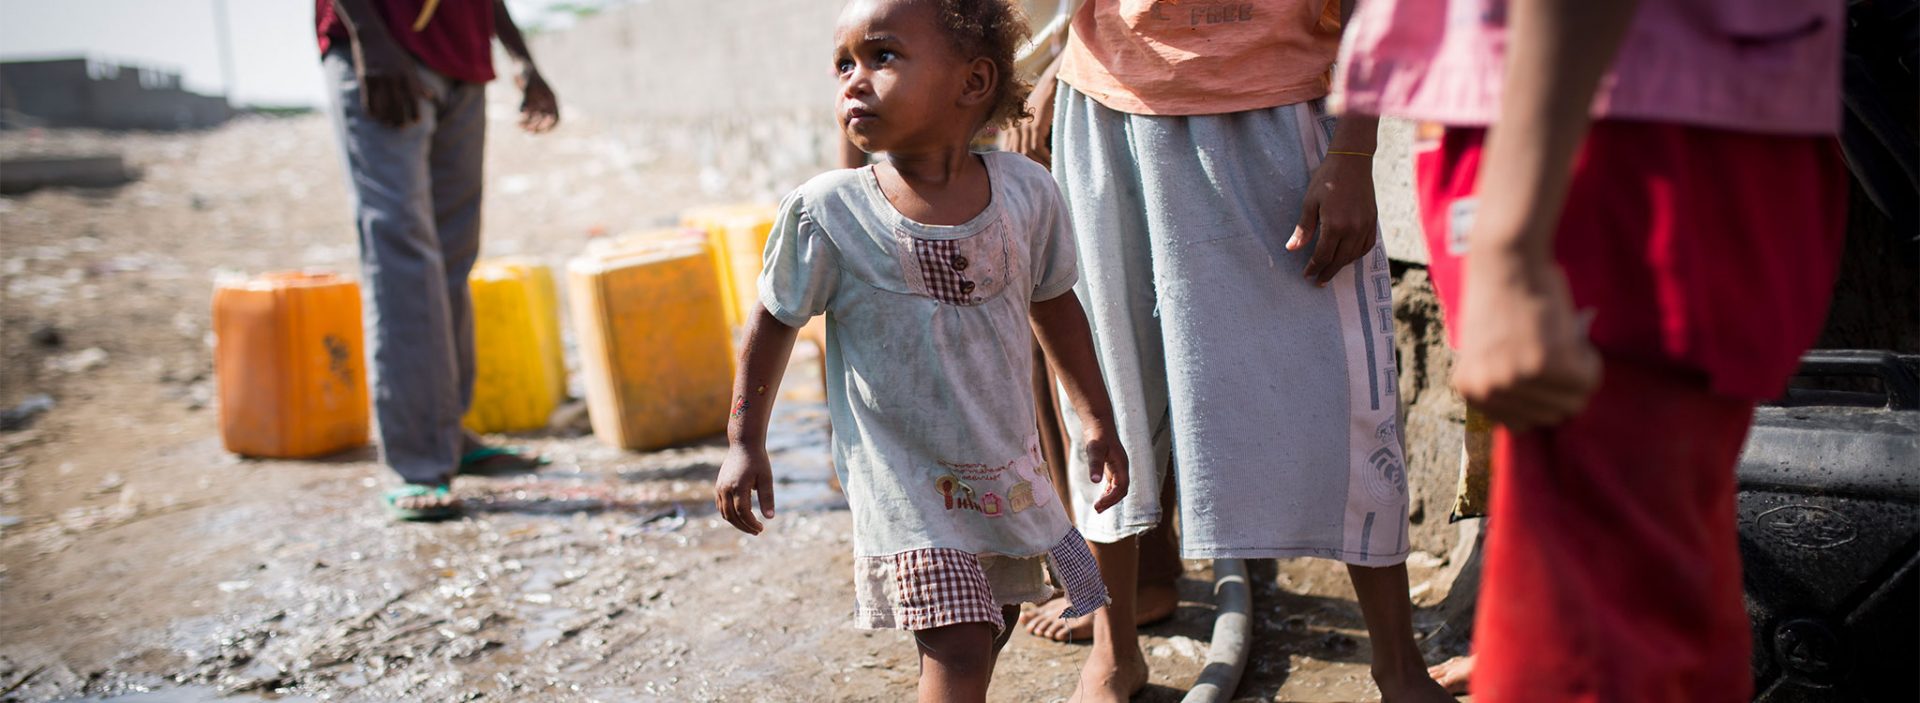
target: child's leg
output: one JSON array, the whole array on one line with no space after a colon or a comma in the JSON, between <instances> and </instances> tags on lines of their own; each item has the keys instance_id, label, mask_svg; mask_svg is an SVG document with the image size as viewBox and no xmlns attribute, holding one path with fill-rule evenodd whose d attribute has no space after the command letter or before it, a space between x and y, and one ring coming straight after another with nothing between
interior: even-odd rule
<instances>
[{"instance_id":1,"label":"child's leg","mask_svg":"<svg viewBox=\"0 0 1920 703\"><path fill-rule=\"evenodd\" d=\"M1174 528L1175 485L1168 473L1168 480L1163 481L1161 499L1163 510L1161 519L1155 527L1139 536L1135 622L1136 628L1153 625L1171 618L1179 607L1178 581L1185 571L1178 552L1178 538ZM1093 615L1070 619L1060 617L1072 604L1061 595L1020 616L1020 622L1032 635L1060 642L1077 642L1093 638ZM1067 487L1069 479L1062 468L1052 473L1056 486ZM1070 499L1062 498L1071 507Z\"/></svg>"},{"instance_id":2,"label":"child's leg","mask_svg":"<svg viewBox=\"0 0 1920 703\"><path fill-rule=\"evenodd\" d=\"M1016 605L1002 605L1002 612L1003 627L993 640L993 651L996 663L999 654L1009 642L1012 636L1013 628L1020 614L1020 607Z\"/></svg>"},{"instance_id":3,"label":"child's leg","mask_svg":"<svg viewBox=\"0 0 1920 703\"><path fill-rule=\"evenodd\" d=\"M919 658L921 674L918 689L918 702L923 703L968 702L985 700L997 652L995 628L989 623L969 622L914 632Z\"/></svg>"},{"instance_id":4,"label":"child's leg","mask_svg":"<svg viewBox=\"0 0 1920 703\"><path fill-rule=\"evenodd\" d=\"M1402 563L1383 567L1368 567L1349 565L1348 570L1367 626L1372 647L1372 674L1386 703L1401 703L1407 701L1450 701L1454 698L1429 676L1424 660L1415 643L1406 565Z\"/></svg>"},{"instance_id":5,"label":"child's leg","mask_svg":"<svg viewBox=\"0 0 1920 703\"><path fill-rule=\"evenodd\" d=\"M1130 536L1113 543L1089 542L1111 600L1110 605L1094 612L1093 643L1072 702L1077 703L1096 703L1106 701L1125 701L1145 686L1149 677L1149 667L1140 648L1134 614L1136 609L1139 556L1139 536Z\"/></svg>"}]
</instances>

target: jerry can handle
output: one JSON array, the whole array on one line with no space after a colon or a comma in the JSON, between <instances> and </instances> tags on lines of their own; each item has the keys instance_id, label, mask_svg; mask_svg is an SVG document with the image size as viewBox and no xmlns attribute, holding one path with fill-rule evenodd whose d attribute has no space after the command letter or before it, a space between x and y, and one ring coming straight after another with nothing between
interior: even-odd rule
<instances>
[{"instance_id":1,"label":"jerry can handle","mask_svg":"<svg viewBox=\"0 0 1920 703\"><path fill-rule=\"evenodd\" d=\"M1906 410L1920 409L1920 355L1905 355L1876 350L1812 350L1803 356L1802 363L1796 375L1804 377L1873 377L1879 380L1887 398L1887 409Z\"/></svg>"}]
</instances>

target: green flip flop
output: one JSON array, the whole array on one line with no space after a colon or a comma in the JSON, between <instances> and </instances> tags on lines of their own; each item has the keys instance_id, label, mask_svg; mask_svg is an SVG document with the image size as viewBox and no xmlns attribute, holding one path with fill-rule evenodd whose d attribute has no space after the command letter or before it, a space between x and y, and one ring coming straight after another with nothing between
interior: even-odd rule
<instances>
[{"instance_id":1,"label":"green flip flop","mask_svg":"<svg viewBox=\"0 0 1920 703\"><path fill-rule=\"evenodd\" d=\"M529 469L550 464L551 460L544 456L533 454L526 448L515 446L482 446L463 455L459 461L458 472L464 474L473 473L483 464L497 458L508 457L516 459L514 468L524 468Z\"/></svg>"},{"instance_id":2,"label":"green flip flop","mask_svg":"<svg viewBox=\"0 0 1920 703\"><path fill-rule=\"evenodd\" d=\"M458 503L422 508L407 508L399 506L400 501L410 498L428 498L445 499L451 496L449 487L445 485L437 486L429 486L414 484L407 484L388 491L382 496L382 501L391 516L398 521L416 522L439 521L458 517L462 511Z\"/></svg>"}]
</instances>

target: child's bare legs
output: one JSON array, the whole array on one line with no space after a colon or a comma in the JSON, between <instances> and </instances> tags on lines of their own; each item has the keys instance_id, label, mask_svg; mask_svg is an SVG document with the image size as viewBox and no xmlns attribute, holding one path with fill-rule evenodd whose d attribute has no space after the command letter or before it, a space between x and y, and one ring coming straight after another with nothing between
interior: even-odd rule
<instances>
[{"instance_id":1,"label":"child's bare legs","mask_svg":"<svg viewBox=\"0 0 1920 703\"><path fill-rule=\"evenodd\" d=\"M1139 645L1135 620L1139 558L1139 539L1135 535L1110 544L1089 542L1112 601L1110 605L1097 611L1093 617L1093 644L1071 703L1096 703L1126 701L1148 682L1149 668Z\"/></svg>"},{"instance_id":2,"label":"child's bare legs","mask_svg":"<svg viewBox=\"0 0 1920 703\"><path fill-rule=\"evenodd\" d=\"M1173 528L1174 482L1163 481L1161 503L1164 507L1160 523L1140 536L1138 544L1138 572L1134 623L1136 627L1155 624L1172 616L1178 607L1179 597L1177 585L1184 568L1178 553L1177 537ZM1059 617L1071 604L1064 598L1055 598L1021 615L1021 622L1032 635L1060 642L1083 641L1092 638L1093 616L1069 619ZM1050 468L1056 487L1068 486L1065 470ZM1071 519L1071 502L1062 489L1062 502L1067 505Z\"/></svg>"},{"instance_id":3,"label":"child's bare legs","mask_svg":"<svg viewBox=\"0 0 1920 703\"><path fill-rule=\"evenodd\" d=\"M1435 701L1446 702L1455 699L1429 676L1424 661L1414 641L1407 571L1404 563L1385 567L1348 566L1349 573L1368 628L1373 653L1372 674L1381 692L1384 703L1394 703Z\"/></svg>"},{"instance_id":4,"label":"child's bare legs","mask_svg":"<svg viewBox=\"0 0 1920 703\"><path fill-rule=\"evenodd\" d=\"M1010 637L1013 622L1018 612L1017 606L1004 606L1002 612L1003 626L997 635L991 623L964 623L914 632L921 672L918 688L918 702L923 703L972 702L985 700L998 655Z\"/></svg>"}]
</instances>

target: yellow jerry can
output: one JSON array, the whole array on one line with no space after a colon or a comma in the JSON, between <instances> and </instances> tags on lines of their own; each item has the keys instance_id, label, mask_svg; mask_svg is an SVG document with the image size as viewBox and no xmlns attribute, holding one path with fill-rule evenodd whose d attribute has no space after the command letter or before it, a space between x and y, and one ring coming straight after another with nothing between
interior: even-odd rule
<instances>
[{"instance_id":1,"label":"yellow jerry can","mask_svg":"<svg viewBox=\"0 0 1920 703\"><path fill-rule=\"evenodd\" d=\"M757 285L765 244L778 208L771 205L742 203L699 207L683 212L682 225L705 231L718 265L729 325L735 327L742 325L750 313L758 308Z\"/></svg>"},{"instance_id":2,"label":"yellow jerry can","mask_svg":"<svg viewBox=\"0 0 1920 703\"><path fill-rule=\"evenodd\" d=\"M594 239L589 242L585 254L591 258L606 258L626 252L649 251L675 246L701 246L711 244L705 230L689 227L669 228L629 232ZM714 275L719 275L717 266Z\"/></svg>"},{"instance_id":3,"label":"yellow jerry can","mask_svg":"<svg viewBox=\"0 0 1920 703\"><path fill-rule=\"evenodd\" d=\"M704 240L677 232L630 237L635 247L586 254L571 261L568 268L569 305L579 342L590 418L596 436L612 445L633 450L650 450L724 432L734 366L730 335L710 252Z\"/></svg>"},{"instance_id":4,"label":"yellow jerry can","mask_svg":"<svg viewBox=\"0 0 1920 703\"><path fill-rule=\"evenodd\" d=\"M762 270L765 249L775 217L775 207L753 208L742 207L723 223L732 283L734 287L733 298L739 319L744 321L759 310L758 278Z\"/></svg>"},{"instance_id":5,"label":"yellow jerry can","mask_svg":"<svg viewBox=\"0 0 1920 703\"><path fill-rule=\"evenodd\" d=\"M474 326L475 374L472 402L462 424L477 433L524 431L542 429L566 394L565 364L561 348L556 291L550 268L525 258L482 261L473 268L469 278Z\"/></svg>"},{"instance_id":6,"label":"yellow jerry can","mask_svg":"<svg viewBox=\"0 0 1920 703\"><path fill-rule=\"evenodd\" d=\"M225 449L240 455L268 458L306 458L322 456L366 445L369 435L370 413L365 364L360 292L356 283L333 274L284 272L263 275L240 282L218 285L213 299L214 353L221 433Z\"/></svg>"}]
</instances>

